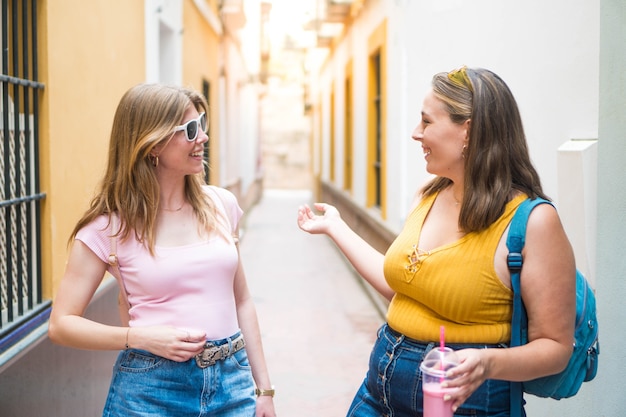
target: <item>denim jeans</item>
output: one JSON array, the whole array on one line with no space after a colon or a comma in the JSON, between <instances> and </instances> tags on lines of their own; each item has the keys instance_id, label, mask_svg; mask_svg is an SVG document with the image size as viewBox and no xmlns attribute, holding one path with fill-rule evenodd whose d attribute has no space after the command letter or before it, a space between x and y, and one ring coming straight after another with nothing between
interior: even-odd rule
<instances>
[{"instance_id":1,"label":"denim jeans","mask_svg":"<svg viewBox=\"0 0 626 417\"><path fill-rule=\"evenodd\" d=\"M421 417L423 413L423 402L420 365L425 355L438 344L434 343L425 344L407 338L384 324L379 330L377 339L370 357L369 369L365 379L358 391L347 414L348 417ZM454 416L506 417L510 416L510 385L509 381L486 380L456 412ZM447 344L455 350L465 348L497 348L503 346L493 345Z\"/></svg>"},{"instance_id":2,"label":"denim jeans","mask_svg":"<svg viewBox=\"0 0 626 417\"><path fill-rule=\"evenodd\" d=\"M175 362L142 350L130 349L120 352L113 370L113 375L103 414L104 417L156 417L181 416L198 417L209 416L232 417L254 417L256 406L253 379L245 347L229 357L203 369L198 367L194 358L185 362ZM220 345L236 338L238 334L232 337L215 343Z\"/></svg>"}]
</instances>

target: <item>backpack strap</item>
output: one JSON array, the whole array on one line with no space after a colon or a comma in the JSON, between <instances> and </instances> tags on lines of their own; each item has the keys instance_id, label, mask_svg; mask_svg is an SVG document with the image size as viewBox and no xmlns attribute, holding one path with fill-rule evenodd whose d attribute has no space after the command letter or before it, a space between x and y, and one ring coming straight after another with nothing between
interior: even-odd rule
<instances>
[{"instance_id":1,"label":"backpack strap","mask_svg":"<svg viewBox=\"0 0 626 417\"><path fill-rule=\"evenodd\" d=\"M511 346L519 346L526 341L521 338L521 332L514 331L516 326L527 326L527 320L526 313L521 294L521 289L520 274L523 262L522 250L525 244L526 229L529 216L532 210L539 204L553 204L547 200L540 198L532 199L528 199L524 201L519 205L513 218L510 224L506 244L509 251L507 258L508 267L511 274L511 287L514 295L512 325Z\"/></svg>"},{"instance_id":2,"label":"backpack strap","mask_svg":"<svg viewBox=\"0 0 626 417\"><path fill-rule=\"evenodd\" d=\"M525 244L526 229L529 216L532 210L539 204L548 204L553 205L550 201L540 198L526 199L519 205L510 224L506 244L509 251L507 258L507 262L511 277L511 288L513 292L513 306L511 330L511 338L510 347L520 346L527 341L527 316L521 295L521 290L520 275L523 262L522 250ZM522 396L523 387L521 382L511 382L510 396L511 412L511 417L521 417L525 415L522 410L523 401Z\"/></svg>"}]
</instances>

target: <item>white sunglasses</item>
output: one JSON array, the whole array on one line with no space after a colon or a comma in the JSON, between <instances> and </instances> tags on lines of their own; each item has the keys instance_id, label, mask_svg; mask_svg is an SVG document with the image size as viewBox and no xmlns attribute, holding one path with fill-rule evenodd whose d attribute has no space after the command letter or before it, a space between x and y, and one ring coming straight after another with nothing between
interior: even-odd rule
<instances>
[{"instance_id":1,"label":"white sunglasses","mask_svg":"<svg viewBox=\"0 0 626 417\"><path fill-rule=\"evenodd\" d=\"M207 130L207 120L206 115L203 111L197 119L190 120L184 124L174 127L174 133L182 130L185 132L186 140L192 142L196 140L198 136L199 131L202 130L205 134Z\"/></svg>"}]
</instances>

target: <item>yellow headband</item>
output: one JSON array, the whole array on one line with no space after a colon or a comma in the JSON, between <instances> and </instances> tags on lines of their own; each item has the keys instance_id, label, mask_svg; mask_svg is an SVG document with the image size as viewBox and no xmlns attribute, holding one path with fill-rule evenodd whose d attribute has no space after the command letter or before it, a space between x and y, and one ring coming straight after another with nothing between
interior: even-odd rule
<instances>
[{"instance_id":1,"label":"yellow headband","mask_svg":"<svg viewBox=\"0 0 626 417\"><path fill-rule=\"evenodd\" d=\"M451 71L447 74L448 78L454 83L459 86L468 88L469 90L473 92L472 84L466 71L467 66L463 65L461 67Z\"/></svg>"}]
</instances>

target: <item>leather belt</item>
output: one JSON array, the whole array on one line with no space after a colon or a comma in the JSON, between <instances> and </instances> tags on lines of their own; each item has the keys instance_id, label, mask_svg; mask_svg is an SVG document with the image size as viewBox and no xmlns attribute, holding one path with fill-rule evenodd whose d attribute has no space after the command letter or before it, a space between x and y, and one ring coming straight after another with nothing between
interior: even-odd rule
<instances>
[{"instance_id":1,"label":"leather belt","mask_svg":"<svg viewBox=\"0 0 626 417\"><path fill-rule=\"evenodd\" d=\"M206 342L204 349L202 352L195 356L195 359L198 367L205 368L214 365L217 361L226 359L245 347L245 342L242 334L232 340L228 340L224 343L220 345L215 345L215 342Z\"/></svg>"}]
</instances>

